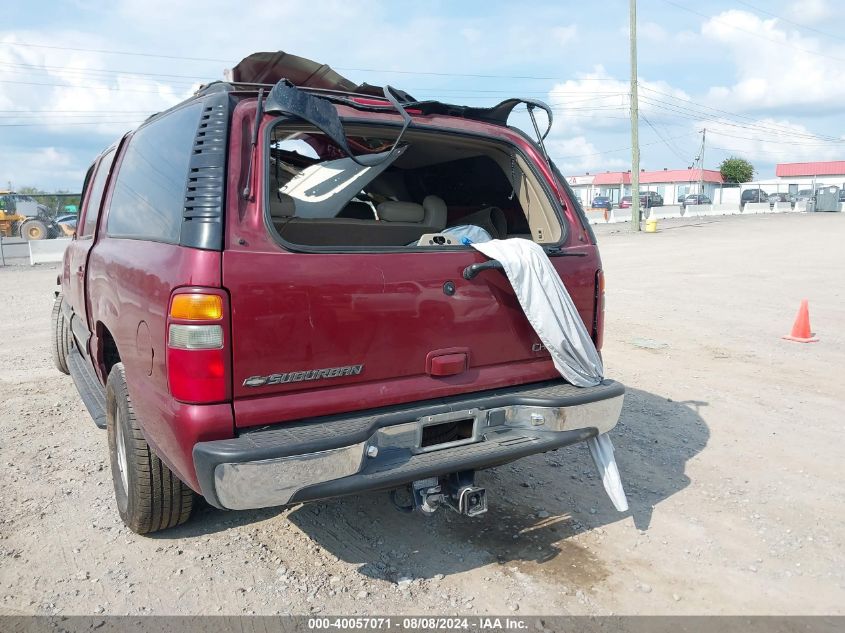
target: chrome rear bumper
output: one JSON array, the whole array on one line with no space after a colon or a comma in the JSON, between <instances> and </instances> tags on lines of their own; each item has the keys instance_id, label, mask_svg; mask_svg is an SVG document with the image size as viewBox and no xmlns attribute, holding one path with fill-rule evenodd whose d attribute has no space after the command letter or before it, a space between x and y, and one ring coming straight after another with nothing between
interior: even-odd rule
<instances>
[{"instance_id":1,"label":"chrome rear bumper","mask_svg":"<svg viewBox=\"0 0 845 633\"><path fill-rule=\"evenodd\" d=\"M428 404L417 403L405 409L344 420L313 421L244 434L237 439L196 444L193 454L203 494L213 504L230 510L268 507L357 493L362 491L393 488L421 478L490 467L587 439L613 429L620 415L625 388L607 380L592 400L582 392L571 393L570 404L550 396L547 389L539 396L523 388L514 388L510 395L500 392ZM454 424L461 421L466 431L461 437L430 446L422 437L425 426ZM560 406L543 406L545 398ZM393 422L404 413L406 421Z\"/></svg>"}]
</instances>

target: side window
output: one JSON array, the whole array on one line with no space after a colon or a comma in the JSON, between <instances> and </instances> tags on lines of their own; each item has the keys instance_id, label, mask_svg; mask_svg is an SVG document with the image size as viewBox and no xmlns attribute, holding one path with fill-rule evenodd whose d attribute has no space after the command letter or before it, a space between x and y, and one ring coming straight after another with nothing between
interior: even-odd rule
<instances>
[{"instance_id":1,"label":"side window","mask_svg":"<svg viewBox=\"0 0 845 633\"><path fill-rule=\"evenodd\" d=\"M202 108L201 101L177 110L140 128L131 138L117 174L110 205L107 230L108 236L151 240L173 243L179 242L185 201L186 185L193 144L197 131Z\"/></svg>"},{"instance_id":2,"label":"side window","mask_svg":"<svg viewBox=\"0 0 845 633\"><path fill-rule=\"evenodd\" d=\"M115 150L113 148L103 156L99 162L95 176L93 180L90 184L90 195L84 211L84 222L79 233L79 237L92 237L96 229L102 199L108 174L114 159Z\"/></svg>"}]
</instances>

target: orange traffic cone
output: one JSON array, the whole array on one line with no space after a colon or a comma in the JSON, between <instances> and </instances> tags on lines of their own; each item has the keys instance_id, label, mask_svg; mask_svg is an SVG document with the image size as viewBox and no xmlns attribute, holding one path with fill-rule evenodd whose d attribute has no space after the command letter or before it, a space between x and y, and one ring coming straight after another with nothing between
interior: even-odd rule
<instances>
[{"instance_id":1,"label":"orange traffic cone","mask_svg":"<svg viewBox=\"0 0 845 633\"><path fill-rule=\"evenodd\" d=\"M791 333L782 337L784 339L802 343L817 342L819 339L813 336L810 326L808 304L808 300L804 299L801 303Z\"/></svg>"}]
</instances>

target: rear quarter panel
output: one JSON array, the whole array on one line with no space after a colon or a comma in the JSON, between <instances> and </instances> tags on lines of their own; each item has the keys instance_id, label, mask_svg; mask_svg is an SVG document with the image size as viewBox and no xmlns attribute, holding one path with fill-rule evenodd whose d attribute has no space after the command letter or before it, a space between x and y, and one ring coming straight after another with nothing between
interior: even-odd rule
<instances>
[{"instance_id":1,"label":"rear quarter panel","mask_svg":"<svg viewBox=\"0 0 845 633\"><path fill-rule=\"evenodd\" d=\"M102 342L105 328L112 334L125 369L130 396L145 437L164 461L189 485L197 486L191 453L194 442L231 437L233 433L231 405L227 403L212 405L184 405L172 399L168 388L166 358L166 320L171 292L176 288L184 286L220 287L221 253L147 241L104 237L92 250L89 262L89 297L93 324L92 355L97 361L97 369L104 384L108 378L105 374Z\"/></svg>"}]
</instances>

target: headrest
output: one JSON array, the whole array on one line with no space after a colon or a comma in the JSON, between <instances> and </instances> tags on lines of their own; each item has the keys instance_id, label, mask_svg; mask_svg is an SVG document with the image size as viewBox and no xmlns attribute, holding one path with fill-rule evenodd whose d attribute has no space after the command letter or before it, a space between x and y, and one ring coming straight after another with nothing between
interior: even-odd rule
<instances>
[{"instance_id":1,"label":"headrest","mask_svg":"<svg viewBox=\"0 0 845 633\"><path fill-rule=\"evenodd\" d=\"M506 217L503 211L497 207L487 207L460 218L460 224L474 225L482 227L495 239L504 239L507 235L508 230Z\"/></svg>"},{"instance_id":2,"label":"headrest","mask_svg":"<svg viewBox=\"0 0 845 633\"><path fill-rule=\"evenodd\" d=\"M270 214L271 218L275 219L288 218L294 216L296 212L294 199L290 195L280 193L277 195L272 189L269 196Z\"/></svg>"},{"instance_id":3,"label":"headrest","mask_svg":"<svg viewBox=\"0 0 845 633\"><path fill-rule=\"evenodd\" d=\"M378 205L377 209L379 218L383 221L392 222L403 222L420 223L424 219L425 213L422 205L410 202L386 201Z\"/></svg>"},{"instance_id":4,"label":"headrest","mask_svg":"<svg viewBox=\"0 0 845 633\"><path fill-rule=\"evenodd\" d=\"M423 200L424 218L424 225L432 227L438 232L445 228L447 221L447 207L443 199L437 196L429 195Z\"/></svg>"}]
</instances>

